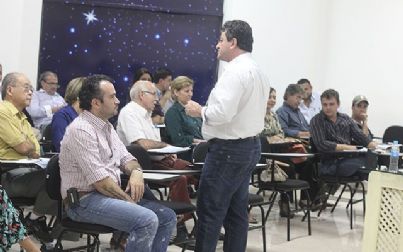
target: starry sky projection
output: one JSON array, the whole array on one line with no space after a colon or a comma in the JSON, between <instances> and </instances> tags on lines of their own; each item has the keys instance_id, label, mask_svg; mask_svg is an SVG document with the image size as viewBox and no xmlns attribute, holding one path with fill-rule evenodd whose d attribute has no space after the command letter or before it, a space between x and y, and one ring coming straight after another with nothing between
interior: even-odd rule
<instances>
[{"instance_id":1,"label":"starry sky projection","mask_svg":"<svg viewBox=\"0 0 403 252\"><path fill-rule=\"evenodd\" d=\"M174 77L180 75L187 75L195 81L194 100L203 103L207 100L210 91L215 83L217 76L217 63L215 46L219 36L222 22L222 14L223 0L163 0L117 1L69 1L45 0L43 4L41 37L39 63L39 72L50 70L58 73L61 87L58 91L63 95L68 82L73 78L97 73L101 73L111 76L115 81L115 88L122 106L126 103L128 86L132 84L134 71L141 67L147 67L152 73L159 67L166 67L172 70Z\"/></svg>"}]
</instances>

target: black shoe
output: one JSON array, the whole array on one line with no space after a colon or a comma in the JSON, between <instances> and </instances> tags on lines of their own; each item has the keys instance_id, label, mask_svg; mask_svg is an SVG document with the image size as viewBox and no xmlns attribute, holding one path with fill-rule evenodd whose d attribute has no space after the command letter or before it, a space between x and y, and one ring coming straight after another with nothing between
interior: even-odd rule
<instances>
[{"instance_id":1,"label":"black shoe","mask_svg":"<svg viewBox=\"0 0 403 252\"><path fill-rule=\"evenodd\" d=\"M53 239L50 234L46 223L46 217L42 216L34 220L30 219L30 216L27 216L24 220L24 222L28 230L28 232L32 232L33 235L40 241L44 243L49 243L53 241Z\"/></svg>"},{"instance_id":2,"label":"black shoe","mask_svg":"<svg viewBox=\"0 0 403 252\"><path fill-rule=\"evenodd\" d=\"M189 196L191 199L195 199L197 196L197 192L190 186L188 186L188 190Z\"/></svg>"},{"instance_id":3,"label":"black shoe","mask_svg":"<svg viewBox=\"0 0 403 252\"><path fill-rule=\"evenodd\" d=\"M292 213L290 212L289 203L281 200L278 202L280 211L280 216L283 217L293 218L295 216L294 213Z\"/></svg>"},{"instance_id":4,"label":"black shoe","mask_svg":"<svg viewBox=\"0 0 403 252\"><path fill-rule=\"evenodd\" d=\"M173 241L173 243L177 245L186 242L188 240L189 236L187 229L185 225L186 224L179 224L177 227L177 234Z\"/></svg>"}]
</instances>

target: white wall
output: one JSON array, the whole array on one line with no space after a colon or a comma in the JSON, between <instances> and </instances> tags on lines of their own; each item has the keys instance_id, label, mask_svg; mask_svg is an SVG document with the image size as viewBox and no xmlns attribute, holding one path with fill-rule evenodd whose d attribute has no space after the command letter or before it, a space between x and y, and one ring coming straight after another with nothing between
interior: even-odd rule
<instances>
[{"instance_id":1,"label":"white wall","mask_svg":"<svg viewBox=\"0 0 403 252\"><path fill-rule=\"evenodd\" d=\"M319 70L323 64L323 56L325 48L326 34L326 27L327 1L319 0L254 0L250 1L240 0L224 0L224 20L241 19L246 21L252 26L254 37L254 46L252 54L259 64L266 72L269 78L271 84L277 91L278 100L277 105L281 105L283 100L282 96L287 85L291 83L295 83L301 78L306 78L310 79L315 88L319 88L324 79L323 72Z\"/></svg>"},{"instance_id":2,"label":"white wall","mask_svg":"<svg viewBox=\"0 0 403 252\"><path fill-rule=\"evenodd\" d=\"M3 75L9 72L22 72L26 74L34 86L36 86L40 36L40 29L42 2L41 0L0 0L0 28L1 32L0 39L0 62L3 66Z\"/></svg>"},{"instance_id":3,"label":"white wall","mask_svg":"<svg viewBox=\"0 0 403 252\"><path fill-rule=\"evenodd\" d=\"M400 27L403 22L403 0L327 0L255 0L251 1L237 0L225 0L224 9L224 20L237 19L243 19L249 22L253 28L255 40L254 57L267 72L272 84L277 90L278 101L277 106L281 104L285 87L290 83L294 83L300 78L306 78L310 79L315 89L320 92L329 88L333 88L339 91L341 96L341 111L350 114L352 98L358 94L366 95L370 101L369 114L369 122L371 130L378 136L382 135L387 126L394 124L403 125L403 116L399 109L400 101L403 97L400 93L403 79L403 72L400 68L403 64L403 34Z\"/></svg>"},{"instance_id":4,"label":"white wall","mask_svg":"<svg viewBox=\"0 0 403 252\"><path fill-rule=\"evenodd\" d=\"M403 0L332 0L329 10L331 10L328 22L328 41L326 48L324 64L322 69L325 77L322 88L334 88L340 92L341 98L341 104L343 111L350 112L352 98L358 94L366 95L369 100L369 124L371 129L377 136L381 136L386 128L393 124L403 125L403 113L401 112L403 96L402 92L403 76L403 35L402 31L403 17Z\"/></svg>"},{"instance_id":5,"label":"white wall","mask_svg":"<svg viewBox=\"0 0 403 252\"><path fill-rule=\"evenodd\" d=\"M252 0L224 0L224 20L241 19L248 21L252 26L255 40L253 56L267 73L271 83L278 91L278 105L282 102L282 95L286 86L290 83L294 83L300 78L307 78L311 80L315 90L322 91L328 88L334 88L340 92L342 111L350 112L351 100L355 94L365 94L369 99L370 128L380 137L387 126L393 124L403 125L403 117L398 108L403 97L400 93L402 89L400 83L403 79L403 72L400 68L403 64L403 35L401 28L403 21L403 1L399 0ZM25 72L34 84L37 76L42 0L0 0L0 19L1 35L0 58L4 72L16 71Z\"/></svg>"}]
</instances>

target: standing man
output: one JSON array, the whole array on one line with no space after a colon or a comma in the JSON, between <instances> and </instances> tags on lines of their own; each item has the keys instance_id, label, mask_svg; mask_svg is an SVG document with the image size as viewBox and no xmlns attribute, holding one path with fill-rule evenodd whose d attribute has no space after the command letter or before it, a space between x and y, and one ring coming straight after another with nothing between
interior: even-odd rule
<instances>
[{"instance_id":1,"label":"standing man","mask_svg":"<svg viewBox=\"0 0 403 252\"><path fill-rule=\"evenodd\" d=\"M39 129L43 132L44 128L51 123L53 114L66 105L64 98L57 93L58 86L58 79L57 74L49 71L46 71L41 74L39 78L39 82L41 89L33 93L32 100L30 105L27 109L33 120L35 127Z\"/></svg>"},{"instance_id":2,"label":"standing man","mask_svg":"<svg viewBox=\"0 0 403 252\"><path fill-rule=\"evenodd\" d=\"M309 80L307 79L301 79L296 83L301 86L304 91L303 97L299 107L300 110L303 115L308 123L309 124L311 119L318 113L319 113L321 109L321 105L320 98L318 93L312 91L312 86Z\"/></svg>"},{"instance_id":3,"label":"standing man","mask_svg":"<svg viewBox=\"0 0 403 252\"><path fill-rule=\"evenodd\" d=\"M253 40L251 27L243 20L228 21L222 26L220 38L216 46L218 59L229 62L227 67L211 92L207 106L201 107L197 102L189 102L185 107L187 115L202 117L203 121L202 132L204 139L209 140L210 146L201 175L197 205L197 214L199 218L197 227L196 246L196 251L211 252L215 251L221 227L225 227L224 251L239 252L246 250L248 226L248 204L250 175L259 159L261 150L258 134L263 130L266 105L270 88L266 77L251 56Z\"/></svg>"},{"instance_id":4,"label":"standing man","mask_svg":"<svg viewBox=\"0 0 403 252\"><path fill-rule=\"evenodd\" d=\"M136 159L127 151L108 119L117 114L119 101L116 96L116 92L110 78L103 75L94 75L85 79L79 94L80 108L84 110L68 127L61 144L60 160L61 192L68 216L75 221L87 222L109 226L117 230L129 233L129 236L125 251L160 252L166 251L172 231L176 223L176 215L172 210L160 205L155 202L143 199L144 185L142 170ZM67 191L71 188L77 188L79 200L78 205L70 205L67 200ZM129 181L125 191L121 189L120 171L129 176Z\"/></svg>"}]
</instances>

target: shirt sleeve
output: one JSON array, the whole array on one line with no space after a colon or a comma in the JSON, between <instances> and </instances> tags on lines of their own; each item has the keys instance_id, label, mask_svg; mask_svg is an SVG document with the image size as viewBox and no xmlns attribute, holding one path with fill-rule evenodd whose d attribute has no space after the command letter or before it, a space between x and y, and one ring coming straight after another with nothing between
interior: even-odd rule
<instances>
[{"instance_id":1,"label":"shirt sleeve","mask_svg":"<svg viewBox=\"0 0 403 252\"><path fill-rule=\"evenodd\" d=\"M32 96L31 102L29 107L27 107L27 110L33 119L48 117L49 113L49 109L50 111L50 117L51 115L51 107L49 106L41 106L40 103L40 96L38 92L36 91L35 91Z\"/></svg>"},{"instance_id":2,"label":"shirt sleeve","mask_svg":"<svg viewBox=\"0 0 403 252\"><path fill-rule=\"evenodd\" d=\"M194 135L186 134L183 129L184 123L179 112L179 111L173 109L169 109L166 114L165 120L166 128L168 132L168 134L173 145L182 147L189 146L193 143Z\"/></svg>"},{"instance_id":3,"label":"shirt sleeve","mask_svg":"<svg viewBox=\"0 0 403 252\"><path fill-rule=\"evenodd\" d=\"M238 74L228 70L223 73L223 74L212 91L209 98L207 107L205 107L202 111L204 114L203 118L206 124L212 126L216 126L220 125L225 124L231 121L236 114L238 109L239 103L244 92L244 88L241 82L241 80Z\"/></svg>"},{"instance_id":4,"label":"shirt sleeve","mask_svg":"<svg viewBox=\"0 0 403 252\"><path fill-rule=\"evenodd\" d=\"M60 144L62 140L65 133L66 128L69 124L70 123L67 119L65 114L60 111L56 113L55 113L52 119L52 144L55 149L56 152L60 152Z\"/></svg>"},{"instance_id":5,"label":"shirt sleeve","mask_svg":"<svg viewBox=\"0 0 403 252\"><path fill-rule=\"evenodd\" d=\"M297 137L298 137L299 130L292 129L288 126L289 124L289 116L285 109L280 108L276 111L279 121L279 122L283 131L286 136Z\"/></svg>"},{"instance_id":6,"label":"shirt sleeve","mask_svg":"<svg viewBox=\"0 0 403 252\"><path fill-rule=\"evenodd\" d=\"M3 141L8 145L12 147L16 146L22 143L26 140L28 136L24 136L21 132L13 122L15 119L10 114L6 113L0 113L0 130L1 134L0 136Z\"/></svg>"},{"instance_id":7,"label":"shirt sleeve","mask_svg":"<svg viewBox=\"0 0 403 252\"><path fill-rule=\"evenodd\" d=\"M356 142L356 143L365 147L367 147L370 142L369 137L366 136L358 126L352 119L348 117L347 119L349 122L351 132L352 140L353 138Z\"/></svg>"}]
</instances>

